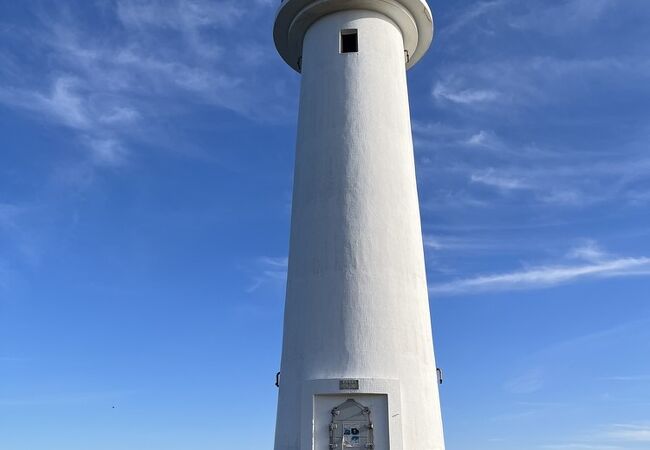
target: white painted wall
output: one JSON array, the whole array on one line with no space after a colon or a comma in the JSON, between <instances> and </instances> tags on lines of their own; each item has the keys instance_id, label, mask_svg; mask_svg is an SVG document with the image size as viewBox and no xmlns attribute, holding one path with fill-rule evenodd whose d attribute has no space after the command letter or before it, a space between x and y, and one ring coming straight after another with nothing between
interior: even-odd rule
<instances>
[{"instance_id":1,"label":"white painted wall","mask_svg":"<svg viewBox=\"0 0 650 450\"><path fill-rule=\"evenodd\" d=\"M301 418L313 414L312 398L303 399L304 386L312 380L355 378L399 381L402 443L391 444L391 450L444 450L444 445L431 330L408 102L402 33L390 19L374 11L350 10L324 16L308 28L303 44L302 77L283 347L275 450L312 450L300 444L313 430L313 420L301 425ZM359 53L339 54L340 29L359 29ZM315 442L315 450L326 450L328 442Z\"/></svg>"}]
</instances>

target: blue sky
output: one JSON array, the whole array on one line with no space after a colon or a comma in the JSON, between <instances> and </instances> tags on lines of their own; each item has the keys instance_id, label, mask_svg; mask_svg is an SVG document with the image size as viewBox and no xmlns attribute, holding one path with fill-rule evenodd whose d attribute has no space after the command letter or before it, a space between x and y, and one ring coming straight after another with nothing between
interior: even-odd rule
<instances>
[{"instance_id":1,"label":"blue sky","mask_svg":"<svg viewBox=\"0 0 650 450\"><path fill-rule=\"evenodd\" d=\"M112 450L261 449L272 448L276 395L273 383L279 360L299 76L283 65L270 40L276 1L122 0L48 2L0 0L0 437L2 450ZM431 3L439 27L433 48L409 74L414 138L437 359L446 374L441 394L449 450L647 450L650 445L650 3L645 0L449 0Z\"/></svg>"}]
</instances>

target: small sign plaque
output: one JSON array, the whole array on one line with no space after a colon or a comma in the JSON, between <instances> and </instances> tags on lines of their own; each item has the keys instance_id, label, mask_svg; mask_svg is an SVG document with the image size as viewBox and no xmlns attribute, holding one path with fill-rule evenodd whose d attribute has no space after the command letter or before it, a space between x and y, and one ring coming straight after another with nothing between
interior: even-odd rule
<instances>
[{"instance_id":1,"label":"small sign plaque","mask_svg":"<svg viewBox=\"0 0 650 450\"><path fill-rule=\"evenodd\" d=\"M349 379L343 379L339 381L339 389L342 390L359 390L359 380Z\"/></svg>"}]
</instances>

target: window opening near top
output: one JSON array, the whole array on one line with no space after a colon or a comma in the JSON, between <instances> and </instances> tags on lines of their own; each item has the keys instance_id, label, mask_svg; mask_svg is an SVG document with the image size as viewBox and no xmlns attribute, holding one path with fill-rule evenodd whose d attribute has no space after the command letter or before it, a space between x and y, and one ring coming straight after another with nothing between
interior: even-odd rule
<instances>
[{"instance_id":1,"label":"window opening near top","mask_svg":"<svg viewBox=\"0 0 650 450\"><path fill-rule=\"evenodd\" d=\"M358 29L347 29L345 30L341 30L340 41L340 53L349 53L358 52Z\"/></svg>"}]
</instances>

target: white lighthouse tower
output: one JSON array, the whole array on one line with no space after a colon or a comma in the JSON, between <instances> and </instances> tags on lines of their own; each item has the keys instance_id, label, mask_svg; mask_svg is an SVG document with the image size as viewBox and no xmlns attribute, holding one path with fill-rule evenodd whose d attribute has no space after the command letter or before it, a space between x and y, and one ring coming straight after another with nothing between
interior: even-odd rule
<instances>
[{"instance_id":1,"label":"white lighthouse tower","mask_svg":"<svg viewBox=\"0 0 650 450\"><path fill-rule=\"evenodd\" d=\"M288 274L275 450L322 450L369 447L377 450L445 450L431 328L405 72L424 55L433 38L433 20L426 0L283 0L273 28L276 47L285 61L302 75Z\"/></svg>"}]
</instances>

